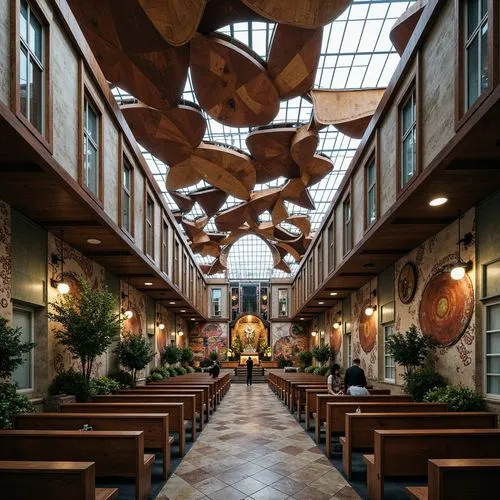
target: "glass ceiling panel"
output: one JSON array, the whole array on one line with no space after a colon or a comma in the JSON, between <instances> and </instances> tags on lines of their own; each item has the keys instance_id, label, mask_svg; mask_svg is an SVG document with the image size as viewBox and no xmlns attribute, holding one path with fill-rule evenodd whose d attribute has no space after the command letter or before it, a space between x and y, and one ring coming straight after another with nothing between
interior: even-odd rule
<instances>
[{"instance_id":1,"label":"glass ceiling panel","mask_svg":"<svg viewBox=\"0 0 500 500\"><path fill-rule=\"evenodd\" d=\"M322 46L315 82L315 88L351 89L386 87L400 59L389 39L389 32L395 21L415 0L353 0L351 6L338 18L324 28ZM318 150L332 159L334 166L333 171L321 181L308 189L316 206L316 210L307 210L287 202L286 206L290 214L305 214L309 216L313 233L317 231L353 158L360 141L343 135L332 126L320 131ZM271 267L262 257L262 251L256 251L257 246L268 248L258 237L245 237L235 244L230 253L229 272L230 279L251 278L237 273L260 274L258 278L284 278L292 276ZM219 31L243 42L266 61L274 27L273 22L245 22L229 25ZM247 151L245 140L250 128L236 128L222 125L203 112L208 124L204 140L223 142ZM305 99L298 97L281 103L279 113L272 123L289 122L300 124L309 123L313 106ZM175 212L178 208L166 190L165 182L168 166L141 147L144 157L168 203L169 207ZM135 99L131 96L115 86L113 92L119 104ZM196 103L196 97L192 89L191 78L189 73L183 98ZM267 183L256 185L255 191L283 185L286 179L282 178ZM200 206L196 203L186 218L195 219L205 214ZM230 195L221 210L227 209L241 202ZM207 185L204 181L179 191L189 193ZM298 264L288 255L285 259L293 273L298 269ZM210 264L214 258L197 256L200 264ZM213 217L206 226L207 231L217 231ZM271 220L268 212L261 215L261 221ZM236 251L245 257L236 257ZM212 277L225 277L221 274Z\"/></svg>"}]
</instances>

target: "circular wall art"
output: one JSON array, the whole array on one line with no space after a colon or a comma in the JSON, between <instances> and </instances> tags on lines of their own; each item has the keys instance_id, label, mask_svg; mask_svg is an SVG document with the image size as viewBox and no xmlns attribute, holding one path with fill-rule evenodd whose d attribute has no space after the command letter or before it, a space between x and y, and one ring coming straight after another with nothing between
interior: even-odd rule
<instances>
[{"instance_id":1,"label":"circular wall art","mask_svg":"<svg viewBox=\"0 0 500 500\"><path fill-rule=\"evenodd\" d=\"M415 265L411 262L407 262L402 268L399 274L398 281L398 295L401 302L405 304L411 302L415 294L417 286L417 270Z\"/></svg>"},{"instance_id":2,"label":"circular wall art","mask_svg":"<svg viewBox=\"0 0 500 500\"><path fill-rule=\"evenodd\" d=\"M467 274L460 280L453 280L448 271L440 271L431 278L424 289L419 309L419 319L422 333L435 339L439 346L450 346L457 342L463 334L470 322L473 313L474 303L474 294L472 282Z\"/></svg>"},{"instance_id":3,"label":"circular wall art","mask_svg":"<svg viewBox=\"0 0 500 500\"><path fill-rule=\"evenodd\" d=\"M336 354L340 352L341 347L342 343L342 332L341 328L337 328L337 329L332 328L330 332L330 345Z\"/></svg>"},{"instance_id":4,"label":"circular wall art","mask_svg":"<svg viewBox=\"0 0 500 500\"><path fill-rule=\"evenodd\" d=\"M377 334L377 315L367 316L364 311L369 304L367 302L361 309L359 317L359 339L361 347L365 353L370 353L375 345Z\"/></svg>"}]
</instances>

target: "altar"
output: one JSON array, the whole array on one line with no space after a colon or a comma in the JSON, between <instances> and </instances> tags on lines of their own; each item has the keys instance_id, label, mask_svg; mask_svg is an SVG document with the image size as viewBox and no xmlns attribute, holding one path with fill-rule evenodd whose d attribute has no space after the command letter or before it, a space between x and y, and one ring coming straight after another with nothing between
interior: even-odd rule
<instances>
[{"instance_id":1,"label":"altar","mask_svg":"<svg viewBox=\"0 0 500 500\"><path fill-rule=\"evenodd\" d=\"M249 357L251 358L255 366L259 365L259 354L255 352L252 352L248 353L241 353L240 358L240 362L239 360L240 365L246 365L246 363Z\"/></svg>"}]
</instances>

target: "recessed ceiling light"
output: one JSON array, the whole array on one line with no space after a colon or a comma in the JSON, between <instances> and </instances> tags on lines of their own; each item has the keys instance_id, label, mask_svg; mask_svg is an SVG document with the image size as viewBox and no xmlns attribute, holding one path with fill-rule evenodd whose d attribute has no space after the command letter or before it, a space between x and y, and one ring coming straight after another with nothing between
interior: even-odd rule
<instances>
[{"instance_id":1,"label":"recessed ceiling light","mask_svg":"<svg viewBox=\"0 0 500 500\"><path fill-rule=\"evenodd\" d=\"M171 305L175 305L175 302L174 301L170 301L169 304Z\"/></svg>"},{"instance_id":2,"label":"recessed ceiling light","mask_svg":"<svg viewBox=\"0 0 500 500\"><path fill-rule=\"evenodd\" d=\"M434 207L440 206L444 204L449 200L445 197L438 197L431 200L430 199L429 205L433 207Z\"/></svg>"},{"instance_id":3,"label":"recessed ceiling light","mask_svg":"<svg viewBox=\"0 0 500 500\"><path fill-rule=\"evenodd\" d=\"M304 317L299 318L302 322L304 319Z\"/></svg>"},{"instance_id":4,"label":"recessed ceiling light","mask_svg":"<svg viewBox=\"0 0 500 500\"><path fill-rule=\"evenodd\" d=\"M190 318L191 321L195 321L195 318Z\"/></svg>"},{"instance_id":5,"label":"recessed ceiling light","mask_svg":"<svg viewBox=\"0 0 500 500\"><path fill-rule=\"evenodd\" d=\"M184 313L186 312L186 310L182 310L179 312Z\"/></svg>"},{"instance_id":6,"label":"recessed ceiling light","mask_svg":"<svg viewBox=\"0 0 500 500\"><path fill-rule=\"evenodd\" d=\"M330 292L331 297L332 296L335 296L339 293L337 292Z\"/></svg>"},{"instance_id":7,"label":"recessed ceiling light","mask_svg":"<svg viewBox=\"0 0 500 500\"><path fill-rule=\"evenodd\" d=\"M151 282L144 282L144 285L148 286L152 286L154 284Z\"/></svg>"},{"instance_id":8,"label":"recessed ceiling light","mask_svg":"<svg viewBox=\"0 0 500 500\"><path fill-rule=\"evenodd\" d=\"M325 303L323 301L319 301L318 303L319 305L323 305Z\"/></svg>"},{"instance_id":9,"label":"recessed ceiling light","mask_svg":"<svg viewBox=\"0 0 500 500\"><path fill-rule=\"evenodd\" d=\"M98 245L102 243L102 241L96 238L88 238L86 242L92 245Z\"/></svg>"}]
</instances>

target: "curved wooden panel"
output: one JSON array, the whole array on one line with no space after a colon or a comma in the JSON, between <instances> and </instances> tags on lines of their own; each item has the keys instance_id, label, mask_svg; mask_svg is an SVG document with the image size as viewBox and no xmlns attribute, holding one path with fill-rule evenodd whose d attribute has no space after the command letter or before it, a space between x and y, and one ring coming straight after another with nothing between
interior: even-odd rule
<instances>
[{"instance_id":1,"label":"curved wooden panel","mask_svg":"<svg viewBox=\"0 0 500 500\"><path fill-rule=\"evenodd\" d=\"M216 242L209 239L208 241L192 242L191 247L192 251L196 254L198 254L204 257L210 256L215 258L219 257L221 252L220 245Z\"/></svg>"},{"instance_id":2,"label":"curved wooden panel","mask_svg":"<svg viewBox=\"0 0 500 500\"><path fill-rule=\"evenodd\" d=\"M323 28L313 29L299 28L282 24L278 24L275 29L272 40L267 66L269 76L277 89L281 99L289 99L303 95L313 87L321 49Z\"/></svg>"},{"instance_id":3,"label":"curved wooden panel","mask_svg":"<svg viewBox=\"0 0 500 500\"><path fill-rule=\"evenodd\" d=\"M197 191L190 193L190 197L201 206L207 216L210 217L216 214L223 205L227 199L228 195L227 193L219 189L215 188L208 188Z\"/></svg>"},{"instance_id":4,"label":"curved wooden panel","mask_svg":"<svg viewBox=\"0 0 500 500\"><path fill-rule=\"evenodd\" d=\"M181 220L181 224L189 238L192 240L194 240L196 236L202 233L207 234L202 230L208 222L208 217L202 217L202 218L192 221L184 218ZM196 241L199 243L203 241L199 239Z\"/></svg>"},{"instance_id":5,"label":"curved wooden panel","mask_svg":"<svg viewBox=\"0 0 500 500\"><path fill-rule=\"evenodd\" d=\"M324 126L333 125L347 135L354 138L361 138L371 118L375 112L386 89L360 89L356 90L337 91L335 90L312 90L310 93L313 103L313 118L316 126L320 128Z\"/></svg>"},{"instance_id":6,"label":"curved wooden panel","mask_svg":"<svg viewBox=\"0 0 500 500\"><path fill-rule=\"evenodd\" d=\"M206 6L207 0L138 0L144 11L158 31L168 43L175 46L182 45L188 42L194 35L200 22Z\"/></svg>"},{"instance_id":7,"label":"curved wooden panel","mask_svg":"<svg viewBox=\"0 0 500 500\"><path fill-rule=\"evenodd\" d=\"M399 55L402 55L408 43L427 3L427 0L416 0L397 20L391 29L389 36L391 41Z\"/></svg>"},{"instance_id":8,"label":"curved wooden panel","mask_svg":"<svg viewBox=\"0 0 500 500\"><path fill-rule=\"evenodd\" d=\"M298 167L292 159L290 148L297 129L294 127L273 127L255 130L249 133L246 139L246 143L249 150L256 163L256 183L263 183L281 177L298 177L300 173Z\"/></svg>"},{"instance_id":9,"label":"curved wooden panel","mask_svg":"<svg viewBox=\"0 0 500 500\"><path fill-rule=\"evenodd\" d=\"M314 128L310 128L306 125L302 125L296 132L291 142L290 148L292 159L301 167L306 166L312 159L319 142L318 133Z\"/></svg>"},{"instance_id":10,"label":"curved wooden panel","mask_svg":"<svg viewBox=\"0 0 500 500\"><path fill-rule=\"evenodd\" d=\"M281 190L281 194L282 198L286 200L304 208L313 210L315 209L315 205L309 193L301 179L290 179Z\"/></svg>"},{"instance_id":11,"label":"curved wooden panel","mask_svg":"<svg viewBox=\"0 0 500 500\"><path fill-rule=\"evenodd\" d=\"M348 6L352 0L248 0L242 0L243 3L259 14L275 22L282 23L305 28L317 28L328 24L341 14Z\"/></svg>"},{"instance_id":12,"label":"curved wooden panel","mask_svg":"<svg viewBox=\"0 0 500 500\"><path fill-rule=\"evenodd\" d=\"M180 212L187 213L191 211L194 205L195 201L189 196L185 194L173 191L169 191L169 195L171 196L173 200L179 208Z\"/></svg>"},{"instance_id":13,"label":"curved wooden panel","mask_svg":"<svg viewBox=\"0 0 500 500\"><path fill-rule=\"evenodd\" d=\"M235 44L219 36L205 36L198 34L190 42L191 52L191 74L194 90L201 106L212 118L224 124L236 127L264 125L272 121L279 111L279 98L278 93L268 76L263 65L251 54L243 50L241 46Z\"/></svg>"},{"instance_id":14,"label":"curved wooden panel","mask_svg":"<svg viewBox=\"0 0 500 500\"><path fill-rule=\"evenodd\" d=\"M254 21L268 21L243 4L238 0L210 0L207 5L201 21L198 27L198 31L203 34L208 34L232 23Z\"/></svg>"},{"instance_id":15,"label":"curved wooden panel","mask_svg":"<svg viewBox=\"0 0 500 500\"><path fill-rule=\"evenodd\" d=\"M310 220L308 216L298 215L294 215L287 218L286 221L287 223L291 224L301 231L305 235L309 235L311 231L311 224Z\"/></svg>"},{"instance_id":16,"label":"curved wooden panel","mask_svg":"<svg viewBox=\"0 0 500 500\"><path fill-rule=\"evenodd\" d=\"M202 179L198 171L191 167L191 165L187 164L188 159L186 162L182 162L170 168L169 169L166 175L166 186L169 191L180 189L198 184Z\"/></svg>"},{"instance_id":17,"label":"curved wooden panel","mask_svg":"<svg viewBox=\"0 0 500 500\"><path fill-rule=\"evenodd\" d=\"M187 159L201 142L205 132L206 126L205 120L200 110L194 106L183 104L176 107L160 111L141 103L120 106L122 111L138 143L145 147L152 155L171 166L175 165Z\"/></svg>"},{"instance_id":18,"label":"curved wooden panel","mask_svg":"<svg viewBox=\"0 0 500 500\"><path fill-rule=\"evenodd\" d=\"M327 175L333 170L333 162L328 158L322 155L316 154L312 158L306 166L300 169L301 173L300 177L303 183L308 187L313 185L317 183Z\"/></svg>"},{"instance_id":19,"label":"curved wooden panel","mask_svg":"<svg viewBox=\"0 0 500 500\"><path fill-rule=\"evenodd\" d=\"M272 209L271 214L272 222L275 226L279 224L289 217L288 211L286 210L284 202L282 199L278 199Z\"/></svg>"}]
</instances>

